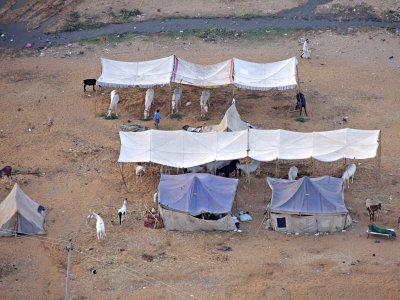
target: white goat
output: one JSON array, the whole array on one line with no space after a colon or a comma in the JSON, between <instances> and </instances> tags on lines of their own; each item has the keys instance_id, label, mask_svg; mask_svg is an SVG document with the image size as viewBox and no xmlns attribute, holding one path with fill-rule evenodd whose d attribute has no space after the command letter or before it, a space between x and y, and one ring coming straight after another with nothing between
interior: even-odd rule
<instances>
[{"instance_id":1,"label":"white goat","mask_svg":"<svg viewBox=\"0 0 400 300\"><path fill-rule=\"evenodd\" d=\"M291 180L295 180L297 178L298 174L298 168L296 166L292 166L289 170L288 175L288 179Z\"/></svg>"},{"instance_id":2,"label":"white goat","mask_svg":"<svg viewBox=\"0 0 400 300\"><path fill-rule=\"evenodd\" d=\"M110 117L111 117L113 109L114 110L115 110L116 117L117 115L118 117L117 108L119 101L119 95L117 91L116 90L112 90L111 92L110 99L110 104L107 116Z\"/></svg>"},{"instance_id":3,"label":"white goat","mask_svg":"<svg viewBox=\"0 0 400 300\"><path fill-rule=\"evenodd\" d=\"M343 184L343 188L345 188L347 182L347 188L349 188L350 178L351 178L353 184L354 179L354 175L356 170L356 166L353 162L353 164L347 166L347 167L342 176Z\"/></svg>"},{"instance_id":4,"label":"white goat","mask_svg":"<svg viewBox=\"0 0 400 300\"><path fill-rule=\"evenodd\" d=\"M145 103L144 118L147 119L149 118L150 114L150 109L154 99L154 89L150 88L148 89L147 89L145 97Z\"/></svg>"},{"instance_id":5,"label":"white goat","mask_svg":"<svg viewBox=\"0 0 400 300\"><path fill-rule=\"evenodd\" d=\"M211 173L215 174L217 169L221 168L229 164L229 161L216 161L206 164L207 171Z\"/></svg>"},{"instance_id":6,"label":"white goat","mask_svg":"<svg viewBox=\"0 0 400 300\"><path fill-rule=\"evenodd\" d=\"M198 166L196 166L187 168L187 171L191 173L197 173L201 172L205 170L205 167L202 165Z\"/></svg>"},{"instance_id":7,"label":"white goat","mask_svg":"<svg viewBox=\"0 0 400 300\"><path fill-rule=\"evenodd\" d=\"M96 226L97 236L98 240L106 238L105 227L103 219L97 214L92 211L90 211L88 216L87 217L88 224L91 219L96 219Z\"/></svg>"},{"instance_id":8,"label":"white goat","mask_svg":"<svg viewBox=\"0 0 400 300\"><path fill-rule=\"evenodd\" d=\"M172 97L172 113L177 113L178 111L178 106L180 105L180 101L182 93L182 89L180 88L175 88Z\"/></svg>"},{"instance_id":9,"label":"white goat","mask_svg":"<svg viewBox=\"0 0 400 300\"><path fill-rule=\"evenodd\" d=\"M200 100L201 112L201 117L203 117L207 116L208 112L208 104L210 95L210 91L206 90L203 90L201 96Z\"/></svg>"},{"instance_id":10,"label":"white goat","mask_svg":"<svg viewBox=\"0 0 400 300\"><path fill-rule=\"evenodd\" d=\"M135 169L135 172L136 176L140 177L142 181L142 176L146 173L147 169L147 167L145 166L137 165Z\"/></svg>"},{"instance_id":11,"label":"white goat","mask_svg":"<svg viewBox=\"0 0 400 300\"><path fill-rule=\"evenodd\" d=\"M126 219L127 209L127 198L125 198L124 202L123 200L123 204L122 207L118 210L119 222L121 226L122 224L122 222Z\"/></svg>"},{"instance_id":12,"label":"white goat","mask_svg":"<svg viewBox=\"0 0 400 300\"><path fill-rule=\"evenodd\" d=\"M260 174L260 166L261 162L256 160L252 160L249 164L242 164L238 163L236 164L236 168L243 171L246 175L246 180L244 181L250 183L250 173L257 171L257 174Z\"/></svg>"}]
</instances>

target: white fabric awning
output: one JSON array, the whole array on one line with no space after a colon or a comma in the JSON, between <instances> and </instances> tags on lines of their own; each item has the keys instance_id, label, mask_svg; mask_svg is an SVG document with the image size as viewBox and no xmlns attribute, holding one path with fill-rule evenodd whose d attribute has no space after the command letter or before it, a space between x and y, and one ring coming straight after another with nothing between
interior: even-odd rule
<instances>
[{"instance_id":1,"label":"white fabric awning","mask_svg":"<svg viewBox=\"0 0 400 300\"><path fill-rule=\"evenodd\" d=\"M347 128L339 130L320 132L304 133L281 130L261 130L249 129L249 151L248 156L256 160L263 161L271 161L277 159L286 159L291 160L311 158L311 157L321 161L330 162L338 160L342 158L353 159L360 159L375 158L379 144L379 130L359 130Z\"/></svg>"},{"instance_id":2,"label":"white fabric awning","mask_svg":"<svg viewBox=\"0 0 400 300\"><path fill-rule=\"evenodd\" d=\"M112 60L103 58L101 59L102 65L102 73L98 79L98 84L104 86L120 88L134 87L135 86L146 88L158 85L166 85L170 83L174 65L174 56L170 56L163 58L154 60L138 62L128 62Z\"/></svg>"},{"instance_id":3,"label":"white fabric awning","mask_svg":"<svg viewBox=\"0 0 400 300\"><path fill-rule=\"evenodd\" d=\"M185 168L191 167L211 162L217 160L229 160L239 158L243 158L247 156L247 131L235 132L224 132L194 133L181 130L174 131L149 130L142 132L124 132L120 131L121 147L118 162L152 162L172 167Z\"/></svg>"},{"instance_id":4,"label":"white fabric awning","mask_svg":"<svg viewBox=\"0 0 400 300\"><path fill-rule=\"evenodd\" d=\"M121 146L118 162L152 162L172 167L185 168L196 166L218 160L229 160L243 158L247 156L259 161L271 161L277 159L283 159L292 160L312 158L327 162L335 161L342 158L355 159L375 158L379 144L379 130L359 130L347 128L333 131L304 133L281 130L260 130L254 129L232 132L218 132L198 133L183 131L170 131L150 130L142 132L120 132Z\"/></svg>"},{"instance_id":5,"label":"white fabric awning","mask_svg":"<svg viewBox=\"0 0 400 300\"><path fill-rule=\"evenodd\" d=\"M273 89L284 90L295 88L297 86L296 73L297 58L293 57L286 60L270 63L255 63L233 58L234 66L234 85L240 88L255 90L269 90Z\"/></svg>"},{"instance_id":6,"label":"white fabric awning","mask_svg":"<svg viewBox=\"0 0 400 300\"><path fill-rule=\"evenodd\" d=\"M214 87L228 85L232 83L232 59L220 63L209 65L205 65L195 64L184 60L180 58L176 57L175 62L174 73L172 77L172 82L189 85L201 87Z\"/></svg>"}]
</instances>

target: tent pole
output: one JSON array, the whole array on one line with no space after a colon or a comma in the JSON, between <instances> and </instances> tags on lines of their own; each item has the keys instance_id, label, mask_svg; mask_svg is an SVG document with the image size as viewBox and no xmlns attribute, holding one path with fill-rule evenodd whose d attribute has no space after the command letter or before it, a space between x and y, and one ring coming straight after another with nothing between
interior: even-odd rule
<instances>
[{"instance_id":1,"label":"tent pole","mask_svg":"<svg viewBox=\"0 0 400 300\"><path fill-rule=\"evenodd\" d=\"M378 142L378 149L377 166L378 171L377 173L378 179L377 177L378 185L380 185L381 181L381 132L379 133Z\"/></svg>"},{"instance_id":2,"label":"tent pole","mask_svg":"<svg viewBox=\"0 0 400 300\"><path fill-rule=\"evenodd\" d=\"M174 114L173 113L172 100L170 103L170 109L171 107L170 111L170 115ZM170 99L172 99L172 88L171 84L169 84L170 92Z\"/></svg>"},{"instance_id":3,"label":"tent pole","mask_svg":"<svg viewBox=\"0 0 400 300\"><path fill-rule=\"evenodd\" d=\"M122 179L126 189L127 193L129 193L129 191L126 181L124 177L124 173L123 171L124 165L123 163L119 164L118 163L119 162L117 162L119 169L121 176Z\"/></svg>"},{"instance_id":4,"label":"tent pole","mask_svg":"<svg viewBox=\"0 0 400 300\"><path fill-rule=\"evenodd\" d=\"M277 179L278 175L278 171L279 159L276 160L275 172L275 176Z\"/></svg>"}]
</instances>

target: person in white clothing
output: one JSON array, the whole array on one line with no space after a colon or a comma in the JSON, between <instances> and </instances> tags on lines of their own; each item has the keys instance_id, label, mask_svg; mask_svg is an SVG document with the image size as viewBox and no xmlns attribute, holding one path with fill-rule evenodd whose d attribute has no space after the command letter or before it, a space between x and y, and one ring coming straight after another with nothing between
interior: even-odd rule
<instances>
[{"instance_id":1,"label":"person in white clothing","mask_svg":"<svg viewBox=\"0 0 400 300\"><path fill-rule=\"evenodd\" d=\"M300 57L303 58L310 59L311 57L311 52L309 44L309 40L307 39L306 39L303 45L303 48L302 53Z\"/></svg>"},{"instance_id":2,"label":"person in white clothing","mask_svg":"<svg viewBox=\"0 0 400 300\"><path fill-rule=\"evenodd\" d=\"M117 108L119 100L119 95L117 91L116 90L112 90L114 91L111 91L110 104L107 116L110 117L112 116L112 111L115 110L116 117L117 115L118 117Z\"/></svg>"}]
</instances>

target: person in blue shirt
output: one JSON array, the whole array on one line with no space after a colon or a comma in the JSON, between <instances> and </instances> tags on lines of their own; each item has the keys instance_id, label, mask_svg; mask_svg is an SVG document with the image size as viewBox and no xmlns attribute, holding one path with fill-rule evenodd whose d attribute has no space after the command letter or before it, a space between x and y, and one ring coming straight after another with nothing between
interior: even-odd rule
<instances>
[{"instance_id":1,"label":"person in blue shirt","mask_svg":"<svg viewBox=\"0 0 400 300\"><path fill-rule=\"evenodd\" d=\"M157 109L154 115L154 122L157 129L158 129L158 127L160 120L160 113L158 109Z\"/></svg>"}]
</instances>

